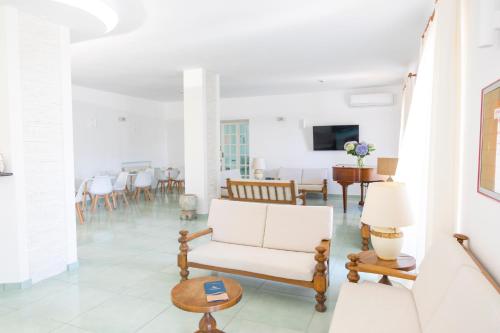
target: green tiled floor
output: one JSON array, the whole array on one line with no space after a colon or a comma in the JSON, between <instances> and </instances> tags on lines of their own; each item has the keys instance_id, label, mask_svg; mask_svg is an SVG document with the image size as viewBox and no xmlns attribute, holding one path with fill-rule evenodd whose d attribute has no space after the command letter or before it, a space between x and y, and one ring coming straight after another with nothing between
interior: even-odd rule
<instances>
[{"instance_id":1,"label":"green tiled floor","mask_svg":"<svg viewBox=\"0 0 500 333\"><path fill-rule=\"evenodd\" d=\"M37 284L27 290L13 290L0 292L0 332L110 333L135 332L148 333L195 332L201 315L181 311L170 303L170 290L179 280L176 256L178 249L178 230L186 228L192 231L206 228L206 218L191 222L183 222L178 219L177 195L165 196L158 195L154 202L133 204L128 208L121 207L110 214L101 207L96 214L86 213L86 224L78 227L78 249L80 268ZM355 197L350 200L348 214L342 214L340 197L331 198L326 204L333 205L335 230L331 254L331 282L327 300L328 309L326 313L314 312L314 292L311 290L273 282L249 278L236 277L244 286L244 297L238 306L214 314L220 329L230 333L257 332L262 333L327 332L340 284L346 280L345 259L348 253L358 251L360 242L358 225L360 213ZM311 197L307 202L311 205L325 205L320 197ZM190 277L211 274L207 271L192 269Z\"/></svg>"}]
</instances>

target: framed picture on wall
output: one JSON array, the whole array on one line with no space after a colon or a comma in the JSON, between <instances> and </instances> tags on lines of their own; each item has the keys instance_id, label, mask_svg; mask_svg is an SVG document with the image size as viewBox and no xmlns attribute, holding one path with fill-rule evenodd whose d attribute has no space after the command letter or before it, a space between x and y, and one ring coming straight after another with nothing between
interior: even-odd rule
<instances>
[{"instance_id":1,"label":"framed picture on wall","mask_svg":"<svg viewBox=\"0 0 500 333\"><path fill-rule=\"evenodd\" d=\"M489 85L482 90L481 117L480 144L479 151L478 192L494 199L500 202L500 80Z\"/></svg>"}]
</instances>

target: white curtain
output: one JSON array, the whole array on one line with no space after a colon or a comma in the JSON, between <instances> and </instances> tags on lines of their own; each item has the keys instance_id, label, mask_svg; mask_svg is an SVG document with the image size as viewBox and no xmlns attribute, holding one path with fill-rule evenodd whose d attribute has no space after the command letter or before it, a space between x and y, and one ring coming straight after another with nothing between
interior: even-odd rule
<instances>
[{"instance_id":1,"label":"white curtain","mask_svg":"<svg viewBox=\"0 0 500 333\"><path fill-rule=\"evenodd\" d=\"M404 84L402 98L401 112L400 129L399 148L402 145L403 137L406 127L408 117L410 110L412 99L414 92L415 83L416 77L410 74L406 79Z\"/></svg>"},{"instance_id":2,"label":"white curtain","mask_svg":"<svg viewBox=\"0 0 500 333\"><path fill-rule=\"evenodd\" d=\"M412 202L416 225L405 230L405 252L415 255L419 263L436 234L451 234L456 227L457 219L459 152L459 123L460 119L459 86L460 82L459 63L459 14L459 2L454 0L440 0L436 5L434 18L429 27L422 42L422 50L411 104L401 141L397 180L407 183Z\"/></svg>"}]
</instances>

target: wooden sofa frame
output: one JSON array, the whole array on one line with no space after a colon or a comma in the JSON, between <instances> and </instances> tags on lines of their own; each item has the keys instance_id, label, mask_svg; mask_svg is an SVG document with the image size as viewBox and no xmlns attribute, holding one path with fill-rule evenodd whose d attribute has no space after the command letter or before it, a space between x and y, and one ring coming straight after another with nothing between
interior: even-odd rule
<instances>
[{"instance_id":1,"label":"wooden sofa frame","mask_svg":"<svg viewBox=\"0 0 500 333\"><path fill-rule=\"evenodd\" d=\"M180 244L178 258L178 266L180 269L181 282L187 280L189 275L188 267L210 270L220 272L246 276L262 279L280 282L312 289L316 290L316 302L315 309L319 312L326 312L326 292L329 285L329 257L331 240L324 240L314 249L316 250L315 259L317 263L315 269L314 276L312 281L305 281L283 278L274 276L215 266L206 265L188 261L188 255L189 247L188 242L198 238L212 233L212 228L208 228L191 234L186 230L179 231L180 237L178 240Z\"/></svg>"},{"instance_id":2,"label":"wooden sofa frame","mask_svg":"<svg viewBox=\"0 0 500 333\"><path fill-rule=\"evenodd\" d=\"M295 183L292 179L290 182L275 182L254 180L254 181L228 179L226 180L227 184L228 196L229 200L236 201L254 202L263 203L284 204L297 205L297 198L302 199L304 206L305 204L305 193L296 194L296 188ZM289 188L291 196L289 200L284 196L283 200L278 200L278 188L282 188L283 194L287 193L285 188ZM268 198L264 199L262 195L267 189ZM273 191L276 199L271 199L270 196L271 191ZM233 193L233 186L235 186L237 192ZM259 193L259 198L255 198L255 194ZM240 193L240 188L241 186L244 192ZM248 198L249 194L251 194L251 198ZM258 192L256 193L256 188L257 186ZM243 194L245 198L241 198ZM250 190L250 192L246 191Z\"/></svg>"},{"instance_id":3,"label":"wooden sofa frame","mask_svg":"<svg viewBox=\"0 0 500 333\"><path fill-rule=\"evenodd\" d=\"M304 203L308 192L309 193L322 193L324 202L325 201L327 201L328 197L328 183L327 179L324 179L322 188L319 190L311 190L299 189L299 192L304 194ZM302 184L305 185L307 184Z\"/></svg>"},{"instance_id":4,"label":"wooden sofa frame","mask_svg":"<svg viewBox=\"0 0 500 333\"><path fill-rule=\"evenodd\" d=\"M350 282L357 283L360 279L359 272L371 273L409 280L416 280L417 276L416 274L409 273L385 267L368 264L360 263L358 254L349 254L348 258L350 261L346 263L345 267L349 270L347 277ZM469 248L464 245L464 242L469 240L468 236L461 234L455 234L453 235L478 267L482 273L495 289L500 294L500 286L488 272L485 268L474 255Z\"/></svg>"}]
</instances>

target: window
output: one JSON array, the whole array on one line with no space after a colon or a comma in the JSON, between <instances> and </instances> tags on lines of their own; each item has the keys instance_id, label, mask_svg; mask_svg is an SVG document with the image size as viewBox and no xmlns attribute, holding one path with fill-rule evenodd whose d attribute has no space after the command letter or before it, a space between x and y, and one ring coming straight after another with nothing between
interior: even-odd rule
<instances>
[{"instance_id":1,"label":"window","mask_svg":"<svg viewBox=\"0 0 500 333\"><path fill-rule=\"evenodd\" d=\"M248 121L225 121L221 123L221 134L222 166L223 170L228 170L239 169L240 173L243 178L249 178L250 170L248 130L249 130Z\"/></svg>"}]
</instances>

